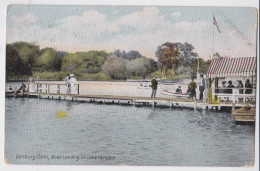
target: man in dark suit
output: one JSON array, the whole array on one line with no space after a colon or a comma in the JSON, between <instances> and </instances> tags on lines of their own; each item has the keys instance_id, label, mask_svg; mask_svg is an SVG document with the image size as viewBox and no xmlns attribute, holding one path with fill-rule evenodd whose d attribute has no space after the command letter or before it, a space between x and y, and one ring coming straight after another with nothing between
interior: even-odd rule
<instances>
[{"instance_id":1,"label":"man in dark suit","mask_svg":"<svg viewBox=\"0 0 260 171\"><path fill-rule=\"evenodd\" d=\"M157 79L157 76L155 76L151 81L152 86L151 84L152 90L151 98L155 98L156 94L157 88L158 83L156 79Z\"/></svg>"}]
</instances>

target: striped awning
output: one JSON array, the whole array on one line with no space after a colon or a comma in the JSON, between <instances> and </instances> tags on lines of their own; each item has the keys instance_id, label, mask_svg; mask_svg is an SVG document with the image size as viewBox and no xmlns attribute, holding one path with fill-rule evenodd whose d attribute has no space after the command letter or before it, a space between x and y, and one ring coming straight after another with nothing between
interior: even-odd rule
<instances>
[{"instance_id":1,"label":"striped awning","mask_svg":"<svg viewBox=\"0 0 260 171\"><path fill-rule=\"evenodd\" d=\"M256 57L242 57L234 58L222 57L218 57L220 58L216 58L212 59L208 70L207 72L207 76L210 78L214 78L233 77L244 77L255 76L256 74Z\"/></svg>"}]
</instances>

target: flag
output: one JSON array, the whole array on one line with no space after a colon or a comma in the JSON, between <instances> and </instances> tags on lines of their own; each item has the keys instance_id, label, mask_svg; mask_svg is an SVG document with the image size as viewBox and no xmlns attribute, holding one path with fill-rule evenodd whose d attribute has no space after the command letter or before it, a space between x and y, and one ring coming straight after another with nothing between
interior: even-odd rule
<instances>
[{"instance_id":1,"label":"flag","mask_svg":"<svg viewBox=\"0 0 260 171\"><path fill-rule=\"evenodd\" d=\"M216 20L214 16L213 17L213 24L218 28L216 29L220 32L218 33L221 33L218 25Z\"/></svg>"}]
</instances>

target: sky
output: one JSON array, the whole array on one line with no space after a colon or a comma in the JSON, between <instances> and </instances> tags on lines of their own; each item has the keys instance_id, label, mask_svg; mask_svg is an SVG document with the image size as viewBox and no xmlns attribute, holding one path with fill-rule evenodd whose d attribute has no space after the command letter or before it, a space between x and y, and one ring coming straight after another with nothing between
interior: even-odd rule
<instances>
[{"instance_id":1,"label":"sky","mask_svg":"<svg viewBox=\"0 0 260 171\"><path fill-rule=\"evenodd\" d=\"M104 50L108 52L112 52L117 49L126 51L135 50L139 51L142 55L156 60L155 52L159 46L166 42L178 42L182 43L186 42L192 44L195 52L197 52L200 58L209 59L213 53L218 52L221 56L232 57L256 56L256 10L252 8L196 7L171 7L167 6L163 7L149 6L70 6L26 5L10 5L7 10L7 32L6 37L7 43L11 43L19 41L33 42L39 44L40 48L51 47L60 51L73 52L95 50ZM213 14L217 22L220 32L213 23Z\"/></svg>"}]
</instances>

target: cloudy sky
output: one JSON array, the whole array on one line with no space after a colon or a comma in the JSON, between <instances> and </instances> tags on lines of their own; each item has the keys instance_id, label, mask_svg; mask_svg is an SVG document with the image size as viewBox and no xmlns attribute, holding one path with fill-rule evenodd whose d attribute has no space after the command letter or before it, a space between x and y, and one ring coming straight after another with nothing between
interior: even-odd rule
<instances>
[{"instance_id":1,"label":"cloudy sky","mask_svg":"<svg viewBox=\"0 0 260 171\"><path fill-rule=\"evenodd\" d=\"M233 57L246 56L255 56L256 50L256 12L254 8L224 8L202 7L162 7L110 6L39 6L13 5L8 7L7 16L7 44L18 41L35 42L42 48L47 47L52 47L58 50L70 52L94 50L105 50L111 52L117 49L128 51L131 50L136 50L145 56L156 59L155 52L158 46L166 42L186 42L191 43L194 47L200 58L209 58L213 52L218 52L223 56ZM213 25L213 13L220 29L220 34L215 25Z\"/></svg>"}]
</instances>

